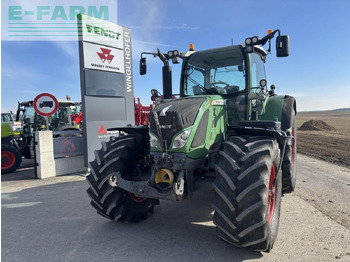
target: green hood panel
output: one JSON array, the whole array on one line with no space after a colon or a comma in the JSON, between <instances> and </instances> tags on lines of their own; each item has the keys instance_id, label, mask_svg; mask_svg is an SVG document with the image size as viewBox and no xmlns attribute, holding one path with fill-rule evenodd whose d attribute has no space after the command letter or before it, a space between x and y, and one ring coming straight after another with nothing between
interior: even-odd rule
<instances>
[{"instance_id":1,"label":"green hood panel","mask_svg":"<svg viewBox=\"0 0 350 262\"><path fill-rule=\"evenodd\" d=\"M213 145L219 143L223 138L226 128L226 106L222 97L217 95L211 96L201 96L186 98L182 98L174 100L165 100L163 106L161 102L155 109L155 113L157 114L160 126L172 128L171 141L166 143L168 145L167 152L185 153L187 157L195 159L206 156ZM180 112L186 112L186 115L195 116L193 124L182 129L180 124L175 126L180 127L176 130L173 124L176 117L185 115ZM171 108L177 108L179 104L188 104L191 100L195 104L181 109L177 112L175 110L166 117L163 115L163 121L160 121L161 117L160 115L162 110L171 105L171 106L165 113L167 115ZM178 141L182 133L187 130L190 130L190 134L184 146L180 148L175 148L175 137ZM151 118L151 133L160 140L159 130L161 132L161 136L164 137L164 133L161 128L157 128L155 117L154 114ZM161 149L151 147L151 151L157 152L161 152Z\"/></svg>"}]
</instances>

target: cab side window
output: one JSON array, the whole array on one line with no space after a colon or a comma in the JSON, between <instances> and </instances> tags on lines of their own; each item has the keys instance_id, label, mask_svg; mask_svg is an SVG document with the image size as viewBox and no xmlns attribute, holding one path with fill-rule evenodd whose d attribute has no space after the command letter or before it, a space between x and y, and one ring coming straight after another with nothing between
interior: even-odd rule
<instances>
[{"instance_id":1,"label":"cab side window","mask_svg":"<svg viewBox=\"0 0 350 262\"><path fill-rule=\"evenodd\" d=\"M255 53L251 53L253 54L250 54L251 66L251 82L252 86L250 87L254 88L259 87L260 80L265 79L266 79L266 75L265 71L264 62L261 57L261 56Z\"/></svg>"}]
</instances>

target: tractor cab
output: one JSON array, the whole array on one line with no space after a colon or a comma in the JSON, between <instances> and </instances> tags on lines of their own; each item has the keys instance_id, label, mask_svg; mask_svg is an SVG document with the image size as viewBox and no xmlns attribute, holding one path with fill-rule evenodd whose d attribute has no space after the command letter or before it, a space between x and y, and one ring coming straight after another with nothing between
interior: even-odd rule
<instances>
[{"instance_id":1,"label":"tractor cab","mask_svg":"<svg viewBox=\"0 0 350 262\"><path fill-rule=\"evenodd\" d=\"M62 100L58 100L59 104L58 109L53 115L49 116L49 125L48 129L56 131L64 127L70 126L74 127L74 122L72 121L72 117L80 113L81 107L81 103L78 103L70 101ZM26 101L18 104L18 107L16 117L17 121L22 120L23 124L32 128L31 132L34 131L38 131L47 129L45 118L35 112L33 105L33 101Z\"/></svg>"},{"instance_id":2,"label":"tractor cab","mask_svg":"<svg viewBox=\"0 0 350 262\"><path fill-rule=\"evenodd\" d=\"M32 100L30 101L19 102L16 117L16 121L22 121L22 139L21 143L22 153L25 157L31 159L34 153L33 148L33 135L35 131L48 130L56 131L73 130L79 130L79 129L72 120L72 117L78 113L78 115L81 107L81 103L77 103L72 101L58 100L59 104L58 109L54 114L48 117L48 128L45 118L35 112Z\"/></svg>"},{"instance_id":3,"label":"tractor cab","mask_svg":"<svg viewBox=\"0 0 350 262\"><path fill-rule=\"evenodd\" d=\"M262 52L254 52L250 54L246 53L243 47L239 45L237 46L230 46L195 52L187 58L185 58L180 85L180 93L182 97L209 95L219 95L223 97L227 107L228 126L238 126L239 122L243 120L247 120L251 118L251 113L248 104L248 94L257 90L260 86L260 81L266 78L265 74L264 63L267 55Z\"/></svg>"}]
</instances>

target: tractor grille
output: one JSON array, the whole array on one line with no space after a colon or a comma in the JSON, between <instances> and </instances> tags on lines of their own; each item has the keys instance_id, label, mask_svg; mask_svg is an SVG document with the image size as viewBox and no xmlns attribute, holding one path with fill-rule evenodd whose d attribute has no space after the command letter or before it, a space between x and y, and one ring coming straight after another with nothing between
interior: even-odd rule
<instances>
[{"instance_id":1,"label":"tractor grille","mask_svg":"<svg viewBox=\"0 0 350 262\"><path fill-rule=\"evenodd\" d=\"M162 143L163 144L165 140L168 148L169 148L173 137L176 133L184 129L193 125L197 115L200 107L205 100L205 98L185 98L176 100L172 99L168 99L164 100L158 105L154 109L151 115L150 120L150 128L153 133L158 135L163 140ZM159 135L157 128L154 114L157 114L159 123L159 129L161 133Z\"/></svg>"}]
</instances>

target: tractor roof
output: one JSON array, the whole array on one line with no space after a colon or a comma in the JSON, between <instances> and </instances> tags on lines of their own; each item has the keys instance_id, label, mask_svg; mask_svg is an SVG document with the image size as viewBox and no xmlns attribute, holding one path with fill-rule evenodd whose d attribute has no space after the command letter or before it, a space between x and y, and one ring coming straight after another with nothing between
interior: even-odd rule
<instances>
[{"instance_id":1,"label":"tractor roof","mask_svg":"<svg viewBox=\"0 0 350 262\"><path fill-rule=\"evenodd\" d=\"M192 54L190 58L191 64L202 67L220 67L230 65L233 63L238 64L242 64L243 54L243 50L242 46L238 45L233 45L229 46L198 51Z\"/></svg>"},{"instance_id":2,"label":"tractor roof","mask_svg":"<svg viewBox=\"0 0 350 262\"><path fill-rule=\"evenodd\" d=\"M184 57L188 57L193 54L196 53L197 55L197 53L205 55L208 54L212 54L230 51L230 50L234 51L245 47L245 44L243 43L240 45L234 45L222 47L215 48L197 51L189 51L183 54ZM265 56L267 55L265 49L262 47L257 45L255 46L254 47L254 51L255 51L260 54L260 55Z\"/></svg>"},{"instance_id":3,"label":"tractor roof","mask_svg":"<svg viewBox=\"0 0 350 262\"><path fill-rule=\"evenodd\" d=\"M238 49L242 46L238 45L232 45L230 46L220 47L208 49L197 51L189 51L184 54L185 57L187 57L195 53L197 54L197 53L205 55L205 54L210 53L223 52L221 51L234 50Z\"/></svg>"}]
</instances>

